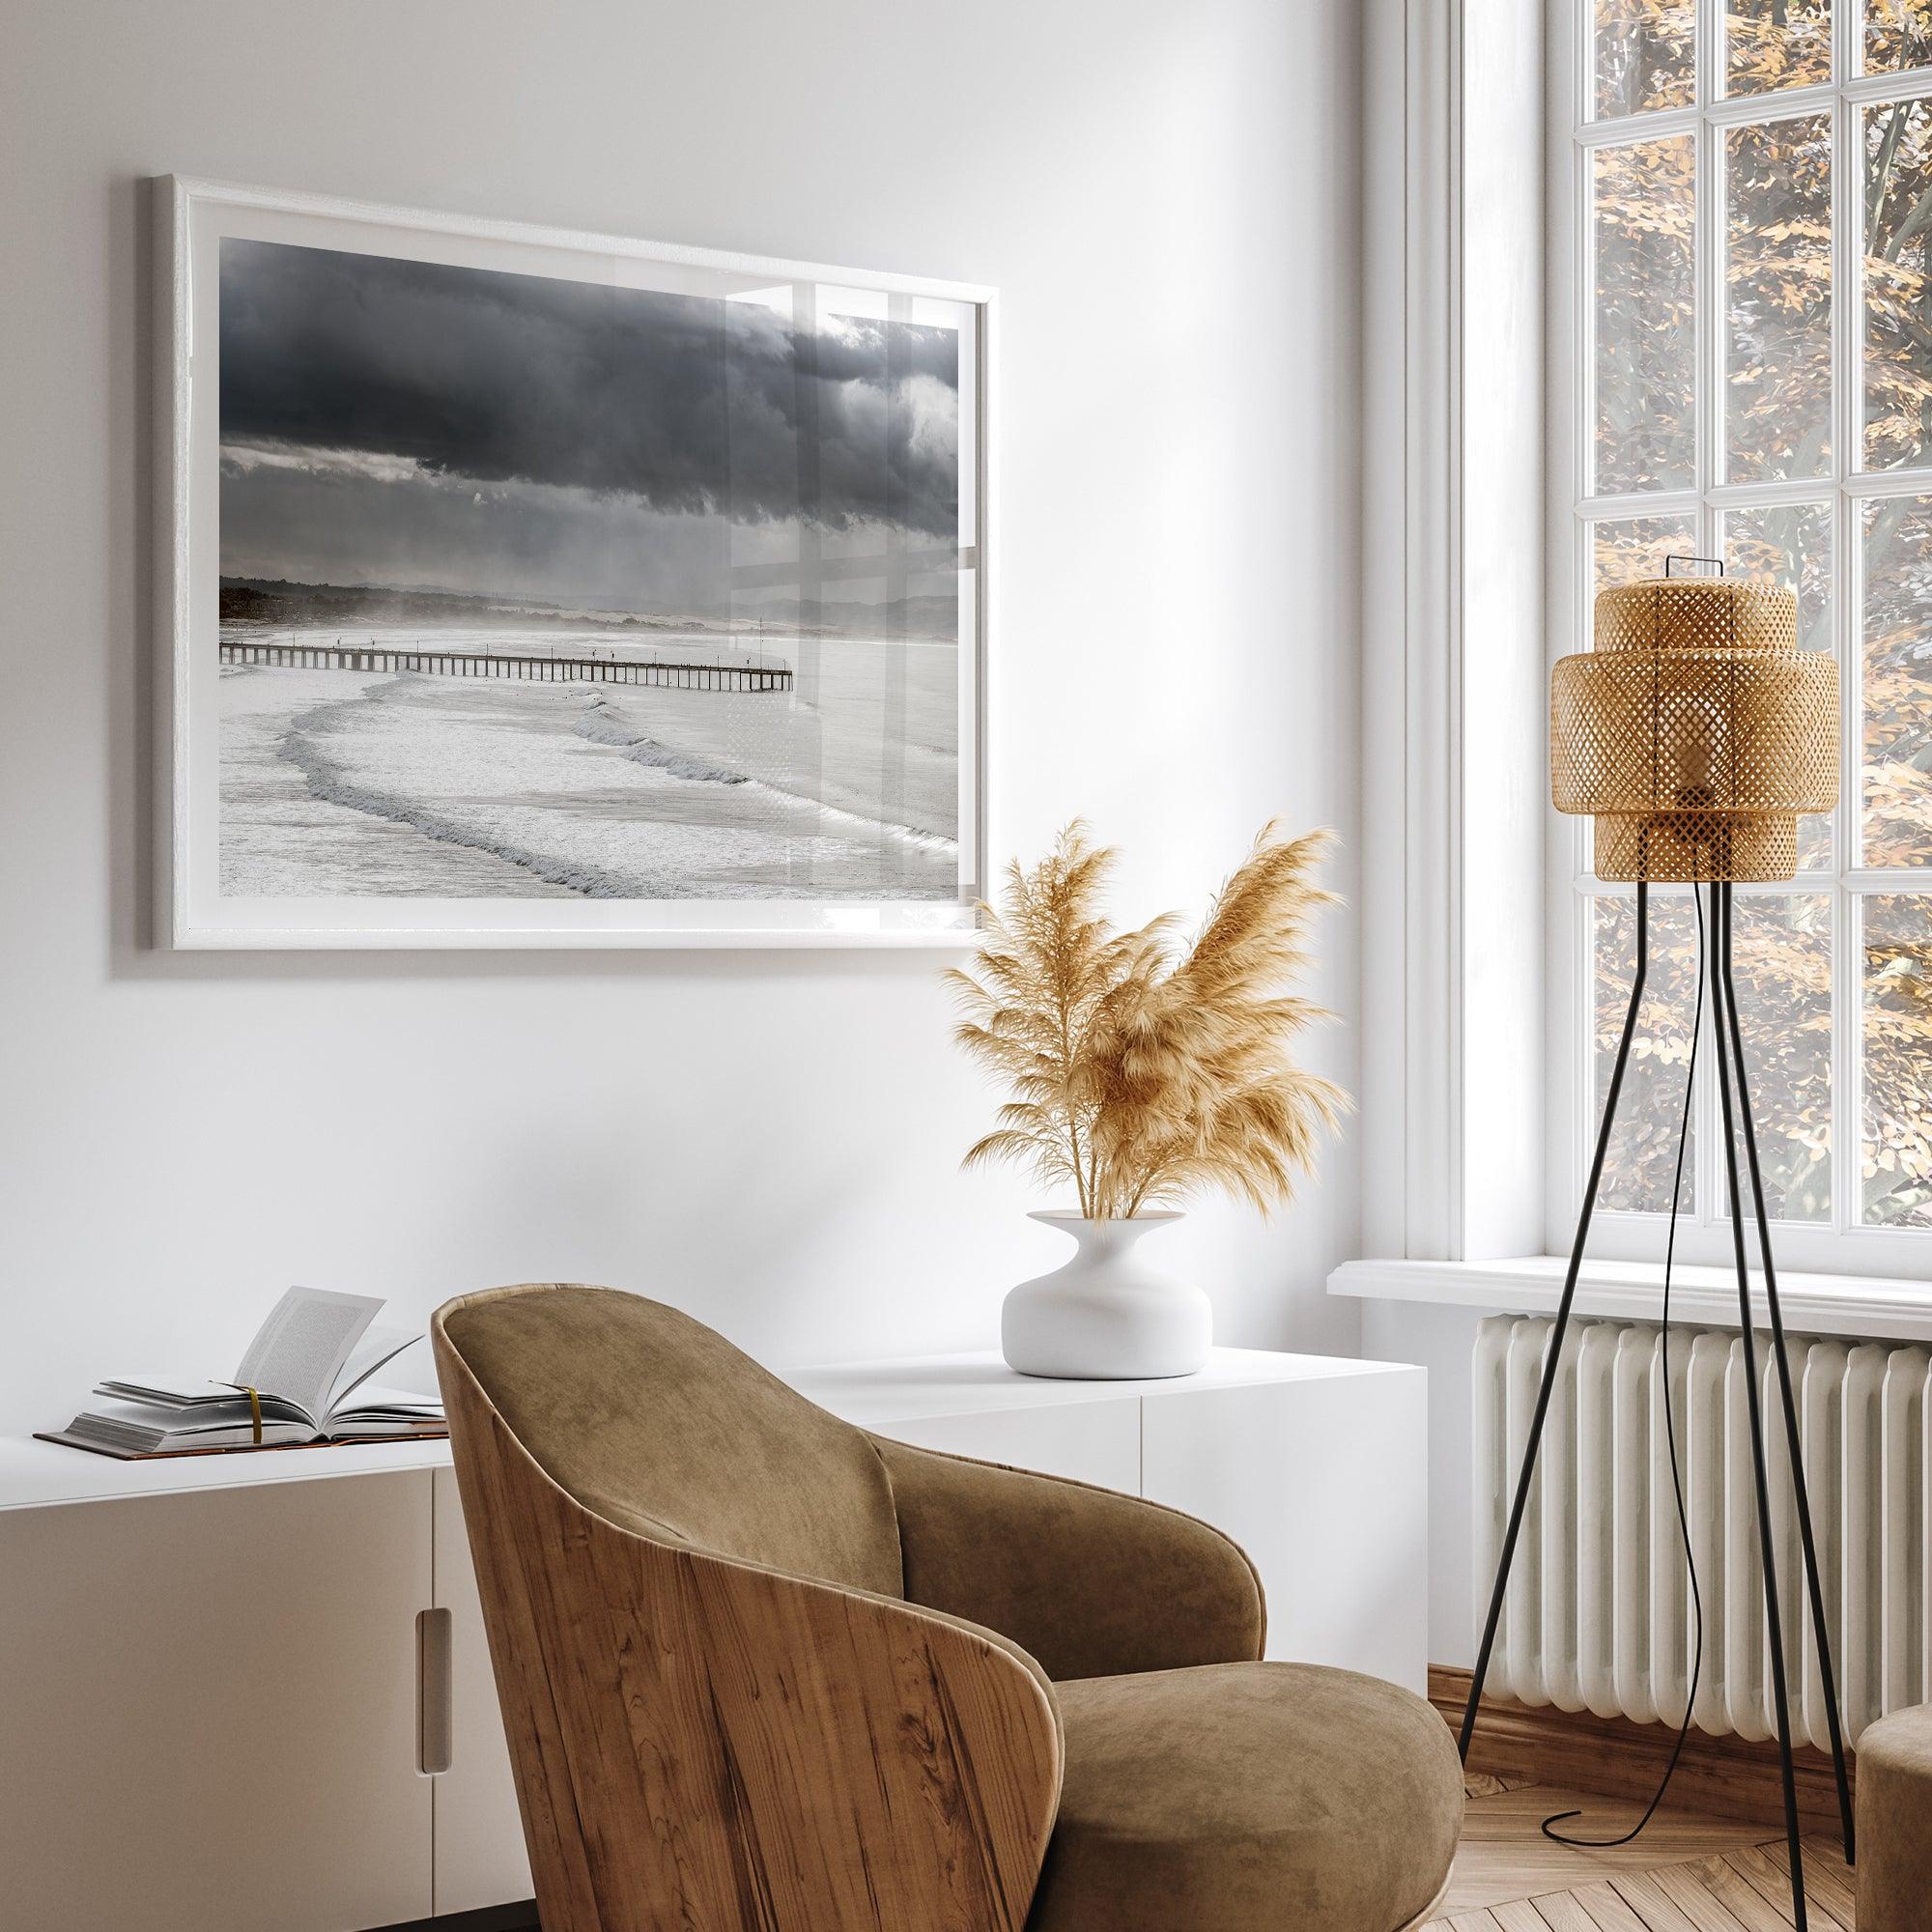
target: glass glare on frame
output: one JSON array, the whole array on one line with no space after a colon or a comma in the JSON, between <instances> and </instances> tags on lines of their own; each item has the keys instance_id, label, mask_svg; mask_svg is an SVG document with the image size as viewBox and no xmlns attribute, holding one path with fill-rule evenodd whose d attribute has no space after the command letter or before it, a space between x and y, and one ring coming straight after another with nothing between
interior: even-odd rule
<instances>
[{"instance_id":1,"label":"glass glare on frame","mask_svg":"<svg viewBox=\"0 0 1932 1932\"><path fill-rule=\"evenodd\" d=\"M1869 500L1861 506L1863 557L1861 864L1871 868L1932 865L1932 496Z\"/></svg>"},{"instance_id":2,"label":"glass glare on frame","mask_svg":"<svg viewBox=\"0 0 1932 1932\"><path fill-rule=\"evenodd\" d=\"M1740 483L1828 475L1831 465L1832 331L1832 116L1825 113L1730 128L1725 135L1725 450L1728 480Z\"/></svg>"},{"instance_id":3,"label":"glass glare on frame","mask_svg":"<svg viewBox=\"0 0 1932 1932\"><path fill-rule=\"evenodd\" d=\"M1927 208L1932 207L1932 99L1877 103L1864 110L1862 128L1864 199L1862 355L1863 461L1870 469L1923 465L1932 454L1932 239Z\"/></svg>"},{"instance_id":4,"label":"glass glare on frame","mask_svg":"<svg viewBox=\"0 0 1932 1932\"><path fill-rule=\"evenodd\" d=\"M1593 155L1592 238L1594 264L1594 492L1601 495L1695 487L1695 143L1690 134L1599 149Z\"/></svg>"},{"instance_id":5,"label":"glass glare on frame","mask_svg":"<svg viewBox=\"0 0 1932 1932\"><path fill-rule=\"evenodd\" d=\"M1732 95L1755 95L1791 87L1823 84L1832 78L1832 0L1724 0L1722 21L1725 40L1725 91Z\"/></svg>"},{"instance_id":6,"label":"glass glare on frame","mask_svg":"<svg viewBox=\"0 0 1932 1932\"><path fill-rule=\"evenodd\" d=\"M1608 118L1687 105L1694 99L1696 20L1694 0L1595 0L1593 65L1593 105L1596 118Z\"/></svg>"},{"instance_id":7,"label":"glass glare on frame","mask_svg":"<svg viewBox=\"0 0 1932 1932\"><path fill-rule=\"evenodd\" d=\"M1774 1218L1799 1222L1831 1222L1833 1101L1832 899L1828 894L1743 894L1735 899L1733 952L1739 1020L1767 1208Z\"/></svg>"},{"instance_id":8,"label":"glass glare on frame","mask_svg":"<svg viewBox=\"0 0 1932 1932\"><path fill-rule=\"evenodd\" d=\"M1833 549L1833 511L1829 501L1741 508L1725 513L1723 550L1729 574L1750 580L1777 582L1795 591L1799 601L1799 632L1801 648L1830 650L1833 646L1832 576ZM1805 870L1829 869L1833 860L1833 817L1828 814L1806 814L1798 822L1799 866Z\"/></svg>"},{"instance_id":9,"label":"glass glare on frame","mask_svg":"<svg viewBox=\"0 0 1932 1932\"><path fill-rule=\"evenodd\" d=\"M1864 70L1869 73L1891 72L1932 65L1932 0L1866 0L1863 57Z\"/></svg>"},{"instance_id":10,"label":"glass glare on frame","mask_svg":"<svg viewBox=\"0 0 1932 1932\"><path fill-rule=\"evenodd\" d=\"M1932 1229L1932 896L1901 894L1863 897L1862 1105L1861 1169L1864 1224L1889 1229Z\"/></svg>"},{"instance_id":11,"label":"glass glare on frame","mask_svg":"<svg viewBox=\"0 0 1932 1932\"><path fill-rule=\"evenodd\" d=\"M1698 948L1695 911L1688 891L1659 889L1651 894L1649 977L1605 1163L1600 1204L1609 1210L1656 1213L1669 1212L1696 1006ZM1589 900L1592 971L1593 1123L1602 1114L1624 1023L1634 971L1636 925L1634 895L1607 895ZM1680 1207L1686 1216L1695 1212L1694 1118L1686 1153Z\"/></svg>"}]
</instances>

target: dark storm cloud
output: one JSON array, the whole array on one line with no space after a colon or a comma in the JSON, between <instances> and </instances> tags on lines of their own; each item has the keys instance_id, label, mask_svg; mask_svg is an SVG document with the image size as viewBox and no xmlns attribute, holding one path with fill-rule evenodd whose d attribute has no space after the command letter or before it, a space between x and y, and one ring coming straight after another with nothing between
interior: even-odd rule
<instances>
[{"instance_id":1,"label":"dark storm cloud","mask_svg":"<svg viewBox=\"0 0 1932 1932\"><path fill-rule=\"evenodd\" d=\"M806 334L758 305L228 239L221 244L221 435L225 444L269 443L387 454L482 483L520 481L635 496L659 512L724 512L749 523L806 516L833 527L876 519L950 543L957 526L956 438L932 432L957 422L957 336L948 329L859 322Z\"/></svg>"}]
</instances>

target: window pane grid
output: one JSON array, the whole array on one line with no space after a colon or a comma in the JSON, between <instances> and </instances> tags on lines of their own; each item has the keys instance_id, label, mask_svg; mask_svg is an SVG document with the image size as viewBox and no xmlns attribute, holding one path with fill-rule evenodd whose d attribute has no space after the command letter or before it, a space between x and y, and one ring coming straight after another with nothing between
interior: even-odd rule
<instances>
[{"instance_id":1,"label":"window pane grid","mask_svg":"<svg viewBox=\"0 0 1932 1932\"><path fill-rule=\"evenodd\" d=\"M1616 117L1685 105L1695 99L1697 63L1697 5L1692 0L1594 0L1589 64L1592 79L1589 97L1593 116Z\"/></svg>"},{"instance_id":2,"label":"window pane grid","mask_svg":"<svg viewBox=\"0 0 1932 1932\"><path fill-rule=\"evenodd\" d=\"M1591 444L1593 487L1601 494L1633 494L1657 490L1700 490L1696 380L1705 320L1697 269L1701 232L1699 133L1685 133L1595 150L1591 157L1591 313L1594 319Z\"/></svg>"},{"instance_id":3,"label":"window pane grid","mask_svg":"<svg viewBox=\"0 0 1932 1932\"><path fill-rule=\"evenodd\" d=\"M1688 130L1700 125L1734 126L1817 111L1842 101L1857 105L1878 100L1913 99L1932 94L1932 68L1921 68L1909 72L1877 74L1835 85L1809 87L1774 94L1726 97L1669 110L1582 122L1576 127L1573 137L1577 147L1587 149Z\"/></svg>"},{"instance_id":4,"label":"window pane grid","mask_svg":"<svg viewBox=\"0 0 1932 1932\"><path fill-rule=\"evenodd\" d=\"M1720 162L1717 187L1724 226L1719 263L1719 303L1712 318L1721 337L1719 393L1723 412L1712 466L1726 483L1811 481L1832 476L1833 431L1831 414L1833 312L1832 278L1833 115L1826 111L1728 127L1711 146Z\"/></svg>"},{"instance_id":5,"label":"window pane grid","mask_svg":"<svg viewBox=\"0 0 1932 1932\"><path fill-rule=\"evenodd\" d=\"M1839 812L1805 824L1797 878L1737 895L1739 1000L1771 1205L1778 1219L1850 1235L1931 1227L1932 1091L1932 12L1918 0L1797 0L1672 6L1590 0L1576 138L1583 270L1577 620L1587 645L1594 591L1685 549L1796 587L1804 644L1836 652L1847 719ZM1596 1128L1606 1024L1612 1049L1627 990L1630 890L1592 879L1586 823L1573 829L1582 1013L1579 1149ZM1695 1111L1695 1222L1723 1220L1715 1088L1701 1073ZM1650 1215L1661 1207L1657 1146L1646 1140L1603 1197L1606 1213ZM1654 987L1638 1036L1651 1085L1681 1051L1688 1016L1665 1013ZM1653 976L1668 944L1683 951L1689 898L1654 892ZM1646 1129L1676 1128L1674 1112L1645 1105Z\"/></svg>"},{"instance_id":6,"label":"window pane grid","mask_svg":"<svg viewBox=\"0 0 1932 1932\"><path fill-rule=\"evenodd\" d=\"M1719 23L1724 42L1723 83L1727 95L1760 96L1830 81L1833 69L1833 9L1831 0L1727 0ZM1837 0L1840 11L1854 10L1858 0Z\"/></svg>"},{"instance_id":7,"label":"window pane grid","mask_svg":"<svg viewBox=\"0 0 1932 1932\"><path fill-rule=\"evenodd\" d=\"M1666 1213L1669 1208L1696 1004L1696 914L1687 894L1658 892L1651 898L1650 967L1599 1203L1605 1212ZM1600 1114L1627 1011L1635 950L1634 903L1629 897L1603 895L1589 901L1591 1110ZM1680 1200L1684 1213L1694 1215L1707 1194L1699 1180L1695 1152L1709 1137L1693 1120Z\"/></svg>"},{"instance_id":8,"label":"window pane grid","mask_svg":"<svg viewBox=\"0 0 1932 1932\"><path fill-rule=\"evenodd\" d=\"M1932 329L1927 323L1928 247L1925 221L1926 196L1932 189L1932 99L1876 101L1860 110L1861 359L1858 377L1862 399L1860 468L1875 470L1925 464L1932 451Z\"/></svg>"},{"instance_id":9,"label":"window pane grid","mask_svg":"<svg viewBox=\"0 0 1932 1932\"><path fill-rule=\"evenodd\" d=\"M1591 521L1638 516L1695 513L1704 498L1719 508L1739 508L1815 499L1822 495L1843 495L1861 501L1932 495L1932 467L1858 472L1837 477L1799 478L1770 483L1714 484L1701 495L1693 489L1588 495L1576 498L1576 515ZM1833 421L1838 424L1842 413L1834 405Z\"/></svg>"},{"instance_id":10,"label":"window pane grid","mask_svg":"<svg viewBox=\"0 0 1932 1932\"><path fill-rule=\"evenodd\" d=\"M1923 8L1913 0L1866 0L1863 27L1858 51L1861 71L1868 75L1905 70L1932 61L1932 23Z\"/></svg>"},{"instance_id":11,"label":"window pane grid","mask_svg":"<svg viewBox=\"0 0 1932 1932\"><path fill-rule=\"evenodd\" d=\"M1932 1092L1922 1076L1928 1050L1932 1050L1932 898L1922 895L1871 895L1861 901L1861 1060L1866 1074L1860 1114L1860 1174L1864 1220L1897 1228L1932 1231Z\"/></svg>"}]
</instances>

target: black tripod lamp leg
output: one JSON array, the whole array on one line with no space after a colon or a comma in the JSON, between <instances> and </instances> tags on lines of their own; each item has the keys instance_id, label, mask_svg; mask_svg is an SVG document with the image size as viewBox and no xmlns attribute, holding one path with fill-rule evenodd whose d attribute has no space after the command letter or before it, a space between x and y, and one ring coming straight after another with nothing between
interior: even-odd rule
<instances>
[{"instance_id":1,"label":"black tripod lamp leg","mask_svg":"<svg viewBox=\"0 0 1932 1932\"><path fill-rule=\"evenodd\" d=\"M1800 1429L1787 1353L1737 1007L1732 951L1731 907L1727 901L1719 945L1724 987L1722 1052L1727 1044L1734 1066L1737 1096L1754 1205L1760 1255L1807 1588L1840 1812L1846 1862L1854 1863L1856 1850L1854 1809L1846 1766L1830 1635L1808 1496Z\"/></svg>"},{"instance_id":2,"label":"black tripod lamp leg","mask_svg":"<svg viewBox=\"0 0 1932 1932\"><path fill-rule=\"evenodd\" d=\"M1779 1745L1796 1932L1806 1932L1806 1918L1774 1529L1767 1476L1762 1410L1746 1249L1729 1064L1720 1030L1718 1065L1723 1147L1741 1314L1741 1345L1743 1352L1776 1719ZM1725 976L1719 962L1726 951L1732 888L1724 883L1715 888L1719 946L1713 949L1710 968L1714 1020L1721 1013Z\"/></svg>"},{"instance_id":3,"label":"black tripod lamp leg","mask_svg":"<svg viewBox=\"0 0 1932 1932\"><path fill-rule=\"evenodd\" d=\"M1559 1366L1584 1251L1647 980L1649 946L1648 885L1639 881L1636 888L1637 941L1634 976L1565 1280L1544 1361L1540 1385L1508 1521L1459 1742L1461 1756L1466 1762L1507 1592L1508 1582L1533 1480L1543 1432Z\"/></svg>"}]
</instances>

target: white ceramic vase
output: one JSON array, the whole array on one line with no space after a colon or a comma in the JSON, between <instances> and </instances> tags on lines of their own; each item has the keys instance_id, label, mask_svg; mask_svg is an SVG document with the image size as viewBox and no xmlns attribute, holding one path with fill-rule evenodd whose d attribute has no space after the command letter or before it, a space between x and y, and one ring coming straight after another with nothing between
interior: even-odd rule
<instances>
[{"instance_id":1,"label":"white ceramic vase","mask_svg":"<svg viewBox=\"0 0 1932 1932\"><path fill-rule=\"evenodd\" d=\"M1077 1253L1059 1269L1012 1288L1003 1305L1002 1345L1007 1363L1021 1374L1070 1379L1131 1379L1171 1378L1195 1373L1206 1363L1211 1347L1211 1305L1202 1289L1151 1264L1139 1251L1144 1236L1183 1217L1178 1212L1144 1213L1128 1219L1092 1220L1070 1212L1036 1211L1030 1217L1065 1232L1076 1241Z\"/></svg>"}]
</instances>

